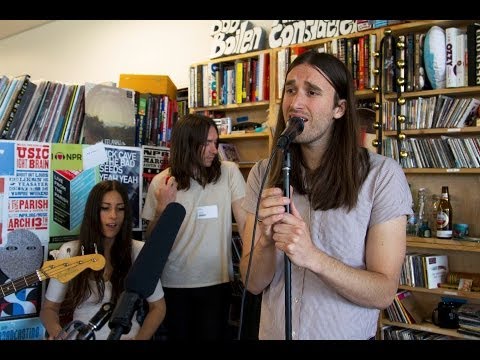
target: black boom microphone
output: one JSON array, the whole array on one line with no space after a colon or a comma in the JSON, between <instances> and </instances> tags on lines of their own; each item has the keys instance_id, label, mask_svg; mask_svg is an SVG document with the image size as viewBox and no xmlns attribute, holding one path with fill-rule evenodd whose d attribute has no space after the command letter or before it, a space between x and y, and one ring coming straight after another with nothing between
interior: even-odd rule
<instances>
[{"instance_id":1,"label":"black boom microphone","mask_svg":"<svg viewBox=\"0 0 480 360\"><path fill-rule=\"evenodd\" d=\"M150 238L147 239L136 260L130 269L125 280L125 289L120 296L109 322L109 326L111 330L107 340L118 340L122 334L129 333L131 326L131 320L140 303L140 299L145 299L153 293L156 287L172 247L186 214L185 208L177 202L168 204L153 229Z\"/></svg>"},{"instance_id":2,"label":"black boom microphone","mask_svg":"<svg viewBox=\"0 0 480 360\"><path fill-rule=\"evenodd\" d=\"M285 150L294 139L296 137L303 131L304 127L304 119L300 117L291 117L287 122L287 126L280 136L277 142L277 147Z\"/></svg>"}]
</instances>

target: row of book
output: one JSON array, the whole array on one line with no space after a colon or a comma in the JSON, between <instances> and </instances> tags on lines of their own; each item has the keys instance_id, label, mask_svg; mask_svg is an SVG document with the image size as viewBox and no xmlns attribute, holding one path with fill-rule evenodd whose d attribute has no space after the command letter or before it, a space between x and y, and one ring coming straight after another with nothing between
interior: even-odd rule
<instances>
[{"instance_id":1,"label":"row of book","mask_svg":"<svg viewBox=\"0 0 480 360\"><path fill-rule=\"evenodd\" d=\"M441 44L433 42L429 43L437 47L429 49L434 53L438 52L437 59L444 59L445 64L434 64L437 70L444 69L443 76L430 73L425 69L424 45L428 32L414 32L389 38L385 45L384 52L385 81L383 85L385 93L396 92L407 92L431 89L431 82L428 76L438 76L439 88L448 88L480 85L480 75L477 70L479 65L480 23L467 24L466 30L456 27L450 27L440 31L444 32L445 43ZM404 50L396 52L396 45L400 42L404 44ZM400 60L404 62L404 66L399 68L394 65ZM395 80L402 77L404 81L401 85Z\"/></svg>"},{"instance_id":2,"label":"row of book","mask_svg":"<svg viewBox=\"0 0 480 360\"><path fill-rule=\"evenodd\" d=\"M47 142L78 143L81 137L84 115L84 85L70 85L46 80L32 81L29 74L16 77L8 77L4 75L0 77L0 139L26 140Z\"/></svg>"},{"instance_id":3,"label":"row of book","mask_svg":"<svg viewBox=\"0 0 480 360\"><path fill-rule=\"evenodd\" d=\"M459 328L457 331L463 334L480 337L480 304L472 304L468 303L460 306L457 311L459 324Z\"/></svg>"},{"instance_id":4,"label":"row of book","mask_svg":"<svg viewBox=\"0 0 480 360\"><path fill-rule=\"evenodd\" d=\"M382 331L383 339L388 340L448 340L451 338L446 335L432 333L424 331L410 329L393 326L383 326L381 330Z\"/></svg>"},{"instance_id":5,"label":"row of book","mask_svg":"<svg viewBox=\"0 0 480 360\"><path fill-rule=\"evenodd\" d=\"M418 309L418 305L415 300L413 295L410 291L404 290L400 290L395 296L392 304L387 307L385 311L390 321L408 324L419 324L423 322L423 318Z\"/></svg>"},{"instance_id":6,"label":"row of book","mask_svg":"<svg viewBox=\"0 0 480 360\"><path fill-rule=\"evenodd\" d=\"M398 139L394 138L385 138L382 145L382 151L385 156L391 157L400 162L402 168L443 168L447 169L460 168L480 168L480 137L469 137L461 138L442 136L439 138L408 138L402 141L403 150L407 152L408 157L400 157L398 149Z\"/></svg>"},{"instance_id":7,"label":"row of book","mask_svg":"<svg viewBox=\"0 0 480 360\"><path fill-rule=\"evenodd\" d=\"M73 85L44 80L32 81L29 74L11 78L6 76L0 76L0 139L63 143L80 143L93 144L100 141L110 145L139 146L144 145L169 146L171 129L176 119L178 111L175 99L171 99L166 95L156 95L120 88L110 85L87 83L83 85Z\"/></svg>"},{"instance_id":8,"label":"row of book","mask_svg":"<svg viewBox=\"0 0 480 360\"><path fill-rule=\"evenodd\" d=\"M353 38L336 38L310 48L315 49L319 52L332 54L344 62L352 74L354 81L355 90L361 90L371 88L375 85L375 55L377 44L377 39L375 34L367 34ZM280 49L277 53L277 98L280 98L283 90L285 77L288 66L296 57L308 48L301 46Z\"/></svg>"},{"instance_id":9,"label":"row of book","mask_svg":"<svg viewBox=\"0 0 480 360\"><path fill-rule=\"evenodd\" d=\"M480 100L472 97L456 98L444 94L430 97L421 97L409 99L400 107L400 113L406 117L405 121L401 126L401 130L410 129L451 128L462 128L466 126L476 126L477 112L480 104ZM397 103L394 101L385 101L382 105L383 118L385 119L385 129L390 130L397 130Z\"/></svg>"},{"instance_id":10,"label":"row of book","mask_svg":"<svg viewBox=\"0 0 480 360\"><path fill-rule=\"evenodd\" d=\"M170 147L171 133L174 123L177 121L178 115L177 101L171 99L166 95L157 95L149 93L142 93L136 92L135 97L136 110L135 119L135 146L149 145L156 146L163 146Z\"/></svg>"},{"instance_id":11,"label":"row of book","mask_svg":"<svg viewBox=\"0 0 480 360\"><path fill-rule=\"evenodd\" d=\"M269 100L270 78L269 74L270 70L270 58L269 53L260 53L258 56L245 59L238 59L234 61L219 62L193 66L190 67L190 80L189 107L202 107L245 103Z\"/></svg>"},{"instance_id":12,"label":"row of book","mask_svg":"<svg viewBox=\"0 0 480 360\"><path fill-rule=\"evenodd\" d=\"M437 288L439 283L445 282L449 270L448 261L448 255L429 254L407 253L405 257L405 260L402 266L402 272L400 278L400 285L406 285L414 287L422 287L430 289Z\"/></svg>"}]
</instances>

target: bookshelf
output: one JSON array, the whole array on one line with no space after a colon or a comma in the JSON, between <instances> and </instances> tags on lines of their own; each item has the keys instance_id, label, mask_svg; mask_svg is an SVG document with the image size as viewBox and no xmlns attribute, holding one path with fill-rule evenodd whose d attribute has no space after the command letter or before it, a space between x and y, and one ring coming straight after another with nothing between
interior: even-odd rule
<instances>
[{"instance_id":1,"label":"bookshelf","mask_svg":"<svg viewBox=\"0 0 480 360\"><path fill-rule=\"evenodd\" d=\"M446 96L456 99L472 98L480 99L480 86L467 86L404 92L406 86L400 86L399 77L404 77L407 67L397 65L396 76L393 80L398 82L396 90L389 92L380 89L378 100L381 104L382 113L378 118L384 123L377 128L381 152L398 160L404 169L408 181L411 185L412 195L416 204L418 189L423 187L427 190L426 215L432 228L432 195L439 194L443 185L448 185L453 209L453 223L469 223L471 237L478 238L480 234L480 194L478 190L480 167L475 161L461 163L458 158L462 156L468 159L467 146L457 147L451 156L447 154L448 149L456 148L438 145L442 139L454 139L454 143L466 144L471 139L480 139L480 126L453 127L417 126L413 123L424 115L425 108L420 112L412 111L422 100ZM390 321L384 311L379 320L379 338L384 339L384 328L392 327L436 334L456 339L480 339L476 337L462 334L455 329L441 328L431 323L431 312L442 298L460 299L475 304L480 304L480 292L443 288L430 289L404 285L400 285L398 290L407 290L411 292L424 321L419 324L409 324ZM451 240L437 239L433 233L431 238L407 236L407 253L412 252L423 254L448 255L449 271L457 272L480 273L480 241ZM398 45L410 33L426 32L435 25L445 29L449 27L458 27L464 30L473 20L437 20L432 21L416 21L390 27L391 34L397 42L396 50L399 58L408 59L406 43ZM454 158L451 162L444 161L446 157Z\"/></svg>"},{"instance_id":2,"label":"bookshelf","mask_svg":"<svg viewBox=\"0 0 480 360\"><path fill-rule=\"evenodd\" d=\"M251 167L259 160L268 157L271 147L272 132L270 126L274 121L269 117L273 112L274 103L270 102L272 89L270 82L272 71L272 51L268 49L235 56L229 56L200 63L192 64L190 68L190 82L189 103L190 112L200 113L215 118L230 117L232 127L244 121L267 125L259 132L232 133L220 135L220 142L234 143L240 155L239 166L246 180Z\"/></svg>"},{"instance_id":3,"label":"bookshelf","mask_svg":"<svg viewBox=\"0 0 480 360\"><path fill-rule=\"evenodd\" d=\"M420 323L412 324L390 321L387 316L380 318L380 327L389 326L426 332L434 334L443 335L456 339L478 339L478 338L458 333L455 329L447 329L436 326L431 321L431 315L433 310L442 297L465 300L470 303L480 303L480 292L473 292L461 291L456 289L438 288L429 289L422 287L415 287L404 285L400 285L398 290L407 290L411 292L418 311L424 320ZM474 272L479 272L478 258L480 254L480 242L476 242L453 240L442 240L434 238L429 238L409 237L407 241L407 247L409 251L425 254L446 254L449 259L449 268L455 271ZM380 332L379 337L383 339L384 335Z\"/></svg>"},{"instance_id":4,"label":"bookshelf","mask_svg":"<svg viewBox=\"0 0 480 360\"><path fill-rule=\"evenodd\" d=\"M399 24L343 35L283 47L216 59L192 65L190 69L190 87L197 95L196 81L198 74L193 69L203 65L223 63L230 64L250 58L259 58L260 54L269 54L269 99L264 98L254 101L235 103L199 104L196 95L189 99L190 111L200 112L215 117L231 116L233 120L243 116L248 116L248 121L266 122L272 130L281 101L281 84L288 65L298 53L299 49L315 48L345 57L344 46L355 47L362 36L368 45L364 52L363 86L357 85L356 96L359 101L370 101L372 109L376 111L376 138L373 142L377 152L385 154L385 144L394 139L399 140L413 138L440 138L446 135L454 138L479 137L480 127L448 128L389 129L384 125L386 116L382 111L390 101L395 109L399 97L408 100L445 95L455 98L473 97L480 98L480 86L461 87L403 92L395 91L386 92L382 87L381 56L379 52L387 29L396 37L405 36L411 33L424 33L434 26L445 28L455 26L463 29L474 20L407 20ZM478 187L480 167L405 167L404 171L411 186L415 201L417 190L421 187L427 187L427 206L430 211L432 194L439 193L442 185L449 185L452 206L454 210L454 222L468 223L470 227L470 236L480 237L480 194ZM433 254L448 254L450 267L453 271L480 272L480 244L475 242L409 237L407 241L407 250ZM251 134L221 135L220 140L235 143L242 159L253 163L269 155L272 147L272 133L259 135L251 132ZM430 289L401 285L399 289L410 290L420 305L425 318L430 316L433 309L442 297L462 298L474 303L480 302L480 293L466 292L449 289ZM390 322L382 314L379 319L378 338L382 338L382 327L389 326L413 329L455 338L473 338L458 333L451 329L442 329L428 322L410 325ZM360 81L358 67L354 68L353 61L347 58L343 58L357 82ZM243 174L247 177L251 164L239 164Z\"/></svg>"},{"instance_id":5,"label":"bookshelf","mask_svg":"<svg viewBox=\"0 0 480 360\"><path fill-rule=\"evenodd\" d=\"M200 113L215 118L230 117L232 128L243 121L265 124L261 131L239 133L221 134L219 141L235 145L239 156L238 165L246 181L251 169L256 162L269 156L272 145L272 132L271 127L275 119L271 117L275 112L275 103L271 101L273 88L271 82L273 70L272 59L272 50L268 49L235 56L230 56L190 65L189 109L190 113ZM258 336L261 296L256 296L247 292L244 307L244 314L241 339L256 339ZM238 256L233 250L234 278L232 285L232 298L230 312L230 325L232 329L234 338L236 338L240 321L240 310L243 285L240 279L238 264ZM233 224L232 235L233 249L241 250L234 241L240 237L235 224ZM251 74L247 76L242 75L238 80L231 77L233 69L238 70L237 66L241 68L241 74ZM235 97L240 92L234 90L240 90L243 95L239 98ZM244 86L238 89L236 83L240 83Z\"/></svg>"}]
</instances>

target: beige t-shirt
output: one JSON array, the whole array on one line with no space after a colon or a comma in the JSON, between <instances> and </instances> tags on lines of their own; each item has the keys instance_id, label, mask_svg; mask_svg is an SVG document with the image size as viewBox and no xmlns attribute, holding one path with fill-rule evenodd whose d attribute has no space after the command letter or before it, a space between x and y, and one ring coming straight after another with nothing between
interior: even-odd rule
<instances>
[{"instance_id":1,"label":"beige t-shirt","mask_svg":"<svg viewBox=\"0 0 480 360\"><path fill-rule=\"evenodd\" d=\"M223 161L221 167L222 174L217 182L208 184L204 189L197 181L191 179L190 189L177 192L176 201L186 208L186 215L170 253L161 278L164 287L181 288L191 288L211 286L228 282L233 279L233 269L231 251L232 219L232 202L243 198L245 194L245 181L237 165L233 162ZM156 199L154 194L160 181L170 172L168 168L161 173L155 176L149 187L142 215L144 219L151 221L155 217Z\"/></svg>"}]
</instances>

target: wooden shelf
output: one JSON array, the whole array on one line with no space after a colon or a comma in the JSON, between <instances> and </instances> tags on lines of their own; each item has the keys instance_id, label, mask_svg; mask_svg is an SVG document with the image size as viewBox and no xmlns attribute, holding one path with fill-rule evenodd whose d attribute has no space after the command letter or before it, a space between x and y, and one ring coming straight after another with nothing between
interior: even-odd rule
<instances>
[{"instance_id":1,"label":"wooden shelf","mask_svg":"<svg viewBox=\"0 0 480 360\"><path fill-rule=\"evenodd\" d=\"M420 129L409 129L401 130L402 134L413 136L420 136L443 135L466 134L480 134L480 127L466 127L462 128L442 128ZM397 130L386 130L382 133L386 136L393 137L397 136Z\"/></svg>"},{"instance_id":2,"label":"wooden shelf","mask_svg":"<svg viewBox=\"0 0 480 360\"><path fill-rule=\"evenodd\" d=\"M400 327L410 329L429 332L432 333L439 334L461 339L465 339L480 340L480 338L459 333L458 333L456 329L449 329L441 328L435 325L430 323L424 322L420 324L408 324L390 321L386 319L382 319L380 323L383 325L388 325Z\"/></svg>"},{"instance_id":3,"label":"wooden shelf","mask_svg":"<svg viewBox=\"0 0 480 360\"><path fill-rule=\"evenodd\" d=\"M426 31L435 25L442 27L449 27L451 26L456 27L460 27L465 26L470 23L477 21L475 20L408 20L408 22L389 26L386 26L385 29L391 29L393 33L398 34L405 34L411 32L415 32Z\"/></svg>"},{"instance_id":4,"label":"wooden shelf","mask_svg":"<svg viewBox=\"0 0 480 360\"><path fill-rule=\"evenodd\" d=\"M480 86L475 86L471 87L446 88L429 90L425 90L409 92L403 92L400 97L407 98L428 97L435 96L443 94L451 96L460 96L475 95L480 92ZM386 100L394 100L399 96L395 93L388 93L384 96Z\"/></svg>"},{"instance_id":5,"label":"wooden shelf","mask_svg":"<svg viewBox=\"0 0 480 360\"><path fill-rule=\"evenodd\" d=\"M470 252L480 252L480 242L471 241L455 240L446 240L434 238L407 237L407 247L425 248L432 249L450 250Z\"/></svg>"},{"instance_id":6,"label":"wooden shelf","mask_svg":"<svg viewBox=\"0 0 480 360\"><path fill-rule=\"evenodd\" d=\"M249 169L253 167L256 163L257 162L250 162L246 163L238 163L239 168L242 169Z\"/></svg>"},{"instance_id":7,"label":"wooden shelf","mask_svg":"<svg viewBox=\"0 0 480 360\"><path fill-rule=\"evenodd\" d=\"M224 134L219 136L220 140L243 140L250 139L263 138L268 139L269 135L270 129L266 129L261 132L248 132L244 133Z\"/></svg>"},{"instance_id":8,"label":"wooden shelf","mask_svg":"<svg viewBox=\"0 0 480 360\"><path fill-rule=\"evenodd\" d=\"M426 293L431 294L442 296L448 296L446 297L452 296L459 297L467 299L480 299L480 292L472 292L460 291L452 289L442 288L429 289L421 287L413 287L405 285L400 285L398 289L408 290L412 292Z\"/></svg>"},{"instance_id":9,"label":"wooden shelf","mask_svg":"<svg viewBox=\"0 0 480 360\"><path fill-rule=\"evenodd\" d=\"M480 174L480 168L404 168L404 173L407 174L460 174L458 175L467 174Z\"/></svg>"},{"instance_id":10,"label":"wooden shelf","mask_svg":"<svg viewBox=\"0 0 480 360\"><path fill-rule=\"evenodd\" d=\"M257 50L259 51L254 51L242 54L236 54L212 59L207 62L211 63L230 62L232 62L239 59L246 59L259 56L262 53L268 52L270 50ZM201 62L193 64L190 66L202 65L206 63L204 62Z\"/></svg>"},{"instance_id":11,"label":"wooden shelf","mask_svg":"<svg viewBox=\"0 0 480 360\"><path fill-rule=\"evenodd\" d=\"M200 107L196 107L192 110L196 112L203 111L211 111L234 110L248 109L257 108L268 108L271 102L267 101L259 101L257 102L249 102L237 104L220 105L216 106Z\"/></svg>"}]
</instances>

